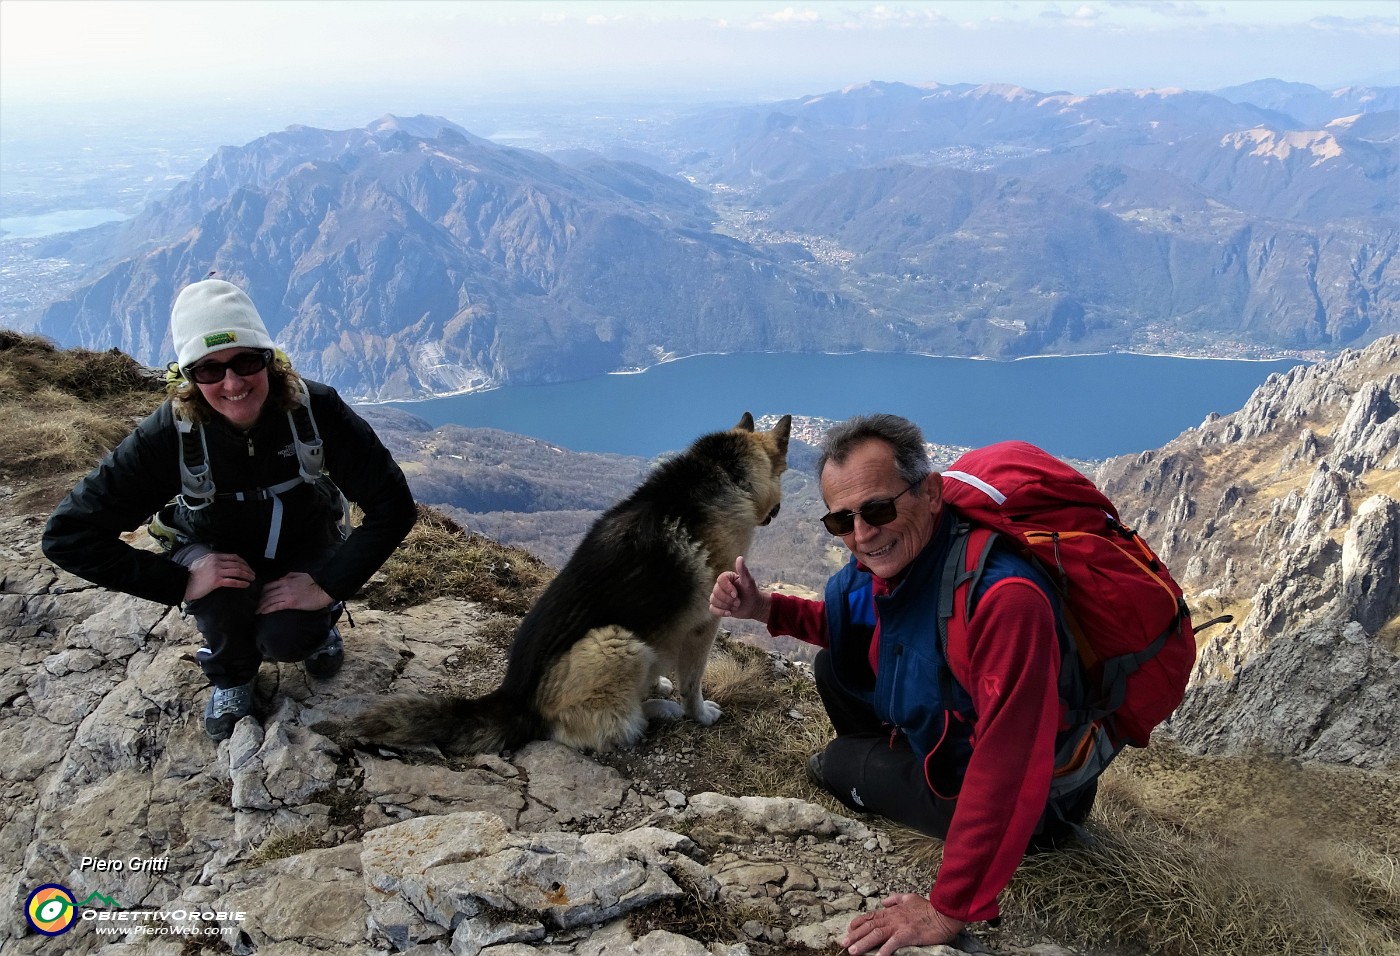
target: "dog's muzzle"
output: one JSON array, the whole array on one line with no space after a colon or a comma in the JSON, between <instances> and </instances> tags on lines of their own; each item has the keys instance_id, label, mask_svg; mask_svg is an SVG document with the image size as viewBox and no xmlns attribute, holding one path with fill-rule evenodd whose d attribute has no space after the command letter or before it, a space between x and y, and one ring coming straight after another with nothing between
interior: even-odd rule
<instances>
[{"instance_id":1,"label":"dog's muzzle","mask_svg":"<svg viewBox=\"0 0 1400 956\"><path fill-rule=\"evenodd\" d=\"M765 526L772 522L778 515L781 507L781 503L779 503L774 505L774 506L767 516L760 524L760 526Z\"/></svg>"}]
</instances>

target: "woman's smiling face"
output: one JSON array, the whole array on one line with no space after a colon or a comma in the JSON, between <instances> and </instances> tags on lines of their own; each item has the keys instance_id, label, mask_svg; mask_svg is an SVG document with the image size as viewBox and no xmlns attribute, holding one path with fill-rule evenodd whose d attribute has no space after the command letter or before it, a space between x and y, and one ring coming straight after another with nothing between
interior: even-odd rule
<instances>
[{"instance_id":1,"label":"woman's smiling face","mask_svg":"<svg viewBox=\"0 0 1400 956\"><path fill-rule=\"evenodd\" d=\"M218 382L211 384L196 384L209 406L236 428L243 430L253 427L260 416L269 394L269 381L267 367L249 376L240 376L230 368L226 368L223 378ZM256 350L230 348L209 354L197 364L213 362L226 363L239 354Z\"/></svg>"}]
</instances>

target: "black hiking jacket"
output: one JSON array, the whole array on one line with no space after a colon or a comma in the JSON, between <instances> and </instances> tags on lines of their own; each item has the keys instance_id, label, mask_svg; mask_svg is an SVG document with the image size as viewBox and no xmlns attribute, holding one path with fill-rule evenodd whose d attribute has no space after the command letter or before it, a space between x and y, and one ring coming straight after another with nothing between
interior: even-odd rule
<instances>
[{"instance_id":1,"label":"black hiking jacket","mask_svg":"<svg viewBox=\"0 0 1400 956\"><path fill-rule=\"evenodd\" d=\"M299 476L299 467L289 418L270 398L257 424L245 434L218 416L204 424L211 473L219 498L198 513L177 506L174 524L195 541L245 558L261 579L304 568L336 601L351 597L385 561L415 522L416 508L401 469L367 423L350 409L331 387L308 381L311 409L324 446L324 473L364 512L363 522L318 566L290 567L290 563L324 552L333 537L341 502L324 486L304 482L279 495L283 510L275 555L265 558L274 511L272 499L237 501L222 496L272 487ZM130 546L119 534L139 528L182 490L179 469L180 443L170 401L155 410L67 495L48 521L41 543L46 556L60 567L105 588L173 606L182 602L189 572L163 554Z\"/></svg>"}]
</instances>

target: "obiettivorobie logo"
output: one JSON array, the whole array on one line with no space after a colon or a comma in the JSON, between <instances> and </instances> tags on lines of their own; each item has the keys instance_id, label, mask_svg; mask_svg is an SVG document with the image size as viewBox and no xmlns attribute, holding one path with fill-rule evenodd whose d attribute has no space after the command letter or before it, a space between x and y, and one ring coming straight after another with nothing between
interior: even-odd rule
<instances>
[{"instance_id":1,"label":"obiettivorobie logo","mask_svg":"<svg viewBox=\"0 0 1400 956\"><path fill-rule=\"evenodd\" d=\"M222 936L226 931L224 924L242 922L247 916L243 911L201 906L164 909L146 909L124 910L116 900L96 890L78 902L71 890L61 884L47 883L29 893L25 908L27 922L35 932L50 937L63 935L79 922L90 923L98 935L191 936ZM122 869L119 861L96 861L93 869Z\"/></svg>"},{"instance_id":2,"label":"obiettivorobie logo","mask_svg":"<svg viewBox=\"0 0 1400 956\"><path fill-rule=\"evenodd\" d=\"M97 892L92 893L80 903L75 902L72 892L62 884L45 884L32 891L26 903L26 917L30 926L38 933L51 937L60 935L71 929L77 918L77 908L96 902L108 907L119 908L120 904L109 897Z\"/></svg>"}]
</instances>

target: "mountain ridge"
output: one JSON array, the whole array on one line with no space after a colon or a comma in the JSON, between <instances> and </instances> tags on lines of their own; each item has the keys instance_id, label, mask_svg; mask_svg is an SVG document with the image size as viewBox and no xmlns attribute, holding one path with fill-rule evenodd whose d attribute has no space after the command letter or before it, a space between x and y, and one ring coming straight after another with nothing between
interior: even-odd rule
<instances>
[{"instance_id":1,"label":"mountain ridge","mask_svg":"<svg viewBox=\"0 0 1400 956\"><path fill-rule=\"evenodd\" d=\"M643 322L657 300L684 303L686 348L699 352L702 341L738 350L771 341L768 327L792 326L772 305L797 293L807 302L803 318L835 342L848 343L835 321L850 310L764 256L736 256L734 244L707 231L698 190L635 165L606 167L606 182L528 151L475 144L453 132L428 141L380 124L380 131L293 131L264 138L242 150L223 149L190 184L133 222L117 246L134 252L99 281L46 310L38 329L60 340L109 340L154 365L168 348L164 302L184 276L194 279L209 269L247 285L271 330L308 373L361 398L413 397L493 384L578 377L643 363L682 344L655 342ZM111 315L122 316L114 335L107 327Z\"/></svg>"},{"instance_id":2,"label":"mountain ridge","mask_svg":"<svg viewBox=\"0 0 1400 956\"><path fill-rule=\"evenodd\" d=\"M95 231L65 244L95 275L24 321L64 344L121 348L154 365L169 357L165 314L178 286L213 270L248 287L278 339L307 372L364 401L424 397L507 384L551 382L652 365L667 357L708 352L893 350L1001 358L1107 349L1207 354L1220 347L1328 354L1400 330L1400 188L1400 117L1386 88L1328 98L1344 114L1321 125L1190 90L1116 90L1087 95L1047 94L1003 84L918 87L873 83L792 101L692 116L615 145L636 157L649 146L658 163L622 162L571 152L559 158L490 143L441 117L382 117L355 131L295 127L217 152L199 173L117 231Z\"/></svg>"}]
</instances>

